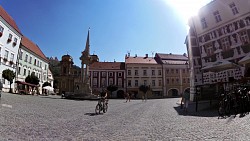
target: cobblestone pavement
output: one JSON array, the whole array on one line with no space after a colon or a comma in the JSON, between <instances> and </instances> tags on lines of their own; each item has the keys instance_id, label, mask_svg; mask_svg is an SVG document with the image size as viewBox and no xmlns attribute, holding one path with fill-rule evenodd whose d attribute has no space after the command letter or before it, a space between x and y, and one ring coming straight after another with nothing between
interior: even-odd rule
<instances>
[{"instance_id":1,"label":"cobblestone pavement","mask_svg":"<svg viewBox=\"0 0 250 141\"><path fill-rule=\"evenodd\" d=\"M0 101L0 140L11 140L15 141L22 140L43 141L47 140L60 141L85 141L100 140L109 141L116 140L120 141L169 140L250 140L249 118L250 114L240 119L238 115L235 119L231 117L224 119L218 119L216 110L201 110L198 112L193 112L194 104L190 104L189 111L186 115L177 104L178 98L147 100L145 103L140 100L131 100L131 102L125 103L125 100L118 100L110 99L108 113L97 115L93 112L98 101L78 100L70 100L62 99L58 96L40 96L20 95L4 93Z\"/></svg>"}]
</instances>

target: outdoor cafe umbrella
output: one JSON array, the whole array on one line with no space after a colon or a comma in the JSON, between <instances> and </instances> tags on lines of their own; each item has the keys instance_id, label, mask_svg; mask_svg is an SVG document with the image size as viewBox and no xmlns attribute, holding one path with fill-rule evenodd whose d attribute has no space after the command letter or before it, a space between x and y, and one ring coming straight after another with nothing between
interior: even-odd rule
<instances>
[{"instance_id":1,"label":"outdoor cafe umbrella","mask_svg":"<svg viewBox=\"0 0 250 141\"><path fill-rule=\"evenodd\" d=\"M214 62L211 64L202 68L201 70L209 71L213 72L217 72L229 69L233 69L240 68L241 66L235 63L225 60L221 60Z\"/></svg>"},{"instance_id":2,"label":"outdoor cafe umbrella","mask_svg":"<svg viewBox=\"0 0 250 141\"><path fill-rule=\"evenodd\" d=\"M45 89L49 91L54 91L54 88L50 86L46 86L42 88Z\"/></svg>"}]
</instances>

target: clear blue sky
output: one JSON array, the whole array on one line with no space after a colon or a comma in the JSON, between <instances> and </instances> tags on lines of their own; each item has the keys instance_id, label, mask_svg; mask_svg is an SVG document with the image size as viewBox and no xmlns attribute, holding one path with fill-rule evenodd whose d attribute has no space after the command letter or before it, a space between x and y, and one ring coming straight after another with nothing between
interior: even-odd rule
<instances>
[{"instance_id":1,"label":"clear blue sky","mask_svg":"<svg viewBox=\"0 0 250 141\"><path fill-rule=\"evenodd\" d=\"M2 7L13 17L22 33L39 46L40 48L47 57L56 56L60 60L62 55L68 54L72 56L76 65L80 66L80 62L79 58L85 47L88 29L90 26L90 54L95 54L99 56L100 61L125 61L124 57L128 50L133 57L136 54L141 57L148 53L150 57L152 52L159 53L167 53L182 54L187 52L184 43L185 37L187 33L187 27L186 23L178 12L177 8L167 0L0 0ZM178 1L182 3L189 0ZM180 7L185 14L183 7Z\"/></svg>"}]
</instances>

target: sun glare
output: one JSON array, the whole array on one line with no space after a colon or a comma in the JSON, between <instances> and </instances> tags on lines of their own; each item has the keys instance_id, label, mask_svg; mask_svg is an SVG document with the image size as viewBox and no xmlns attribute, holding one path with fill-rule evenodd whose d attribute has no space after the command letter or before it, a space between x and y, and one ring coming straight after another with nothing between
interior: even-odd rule
<instances>
[{"instance_id":1,"label":"sun glare","mask_svg":"<svg viewBox=\"0 0 250 141\"><path fill-rule=\"evenodd\" d=\"M188 19L192 16L196 15L198 12L199 8L200 8L211 1L213 0L165 0L175 11L180 17L183 22L187 23Z\"/></svg>"}]
</instances>

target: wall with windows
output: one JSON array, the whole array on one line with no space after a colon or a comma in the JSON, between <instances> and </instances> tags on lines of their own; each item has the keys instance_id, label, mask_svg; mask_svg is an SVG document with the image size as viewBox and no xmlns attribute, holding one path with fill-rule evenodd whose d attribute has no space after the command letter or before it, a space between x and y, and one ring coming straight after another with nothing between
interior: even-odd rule
<instances>
[{"instance_id":1,"label":"wall with windows","mask_svg":"<svg viewBox=\"0 0 250 141\"><path fill-rule=\"evenodd\" d=\"M3 83L4 91L8 91L9 87L9 83L8 81L3 79L2 76L2 71L6 69L9 69L15 72L16 72L16 63L18 51L22 35L18 32L11 26L0 16L0 58L0 79ZM12 87L13 89L14 85L14 83Z\"/></svg>"},{"instance_id":2,"label":"wall with windows","mask_svg":"<svg viewBox=\"0 0 250 141\"><path fill-rule=\"evenodd\" d=\"M19 49L18 63L18 67L17 71L18 77L17 75L17 80L21 81L25 81L25 78L29 75L34 72L37 77L39 78L40 82L40 87L39 89L41 93L42 89L42 85L43 83L48 81L48 62L39 56L32 52L24 46L21 46L20 51Z\"/></svg>"}]
</instances>

